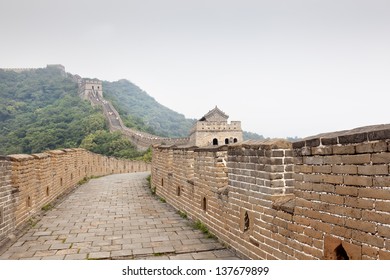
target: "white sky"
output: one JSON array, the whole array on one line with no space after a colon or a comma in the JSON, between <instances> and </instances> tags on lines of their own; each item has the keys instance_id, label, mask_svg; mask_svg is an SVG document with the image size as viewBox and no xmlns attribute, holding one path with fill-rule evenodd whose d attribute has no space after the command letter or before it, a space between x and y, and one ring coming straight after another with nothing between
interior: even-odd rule
<instances>
[{"instance_id":1,"label":"white sky","mask_svg":"<svg viewBox=\"0 0 390 280\"><path fill-rule=\"evenodd\" d=\"M390 79L390 0L384 0L252 0L138 0L112 0L108 1L78 0L57 1L51 0L22 1L18 0L0 0L0 67L44 67L48 64L63 64L68 72L86 77L112 81L124 78L136 84L162 104L191 118L200 118L216 105L229 115L231 120L241 120L243 129L259 133L267 137L305 136L368 125L389 123Z\"/></svg>"}]
</instances>

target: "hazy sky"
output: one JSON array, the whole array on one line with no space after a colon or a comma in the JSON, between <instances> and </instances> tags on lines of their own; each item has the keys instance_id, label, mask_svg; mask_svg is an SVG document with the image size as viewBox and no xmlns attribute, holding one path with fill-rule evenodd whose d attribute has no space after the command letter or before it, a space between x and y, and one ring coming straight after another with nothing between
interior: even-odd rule
<instances>
[{"instance_id":1,"label":"hazy sky","mask_svg":"<svg viewBox=\"0 0 390 280\"><path fill-rule=\"evenodd\" d=\"M230 120L241 120L243 129L259 133L267 137L304 136L374 124L390 123L390 0L368 0L364 1L356 0L252 0L195 0L112 0L108 1L76 0L59 1L49 0L22 1L18 0L0 0L0 67L44 67L48 64L63 64L68 72L86 77L112 81L125 78L136 84L162 104L191 118L199 118L217 105L230 116Z\"/></svg>"}]
</instances>

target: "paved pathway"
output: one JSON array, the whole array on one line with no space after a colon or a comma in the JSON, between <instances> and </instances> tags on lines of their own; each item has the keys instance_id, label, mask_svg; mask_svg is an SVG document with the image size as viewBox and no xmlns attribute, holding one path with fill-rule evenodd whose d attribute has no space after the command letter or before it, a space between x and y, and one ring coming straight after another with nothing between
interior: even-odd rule
<instances>
[{"instance_id":1,"label":"paved pathway","mask_svg":"<svg viewBox=\"0 0 390 280\"><path fill-rule=\"evenodd\" d=\"M31 228L10 247L0 255L0 259L40 259L44 260L55 259L75 260L84 259L169 259L173 260L212 259L239 259L233 252L223 247L217 240L208 238L200 231L192 228L188 221L180 217L172 207L154 198L146 186L146 177L149 173L134 173L113 175L91 180L78 188L59 204L47 212L37 224Z\"/></svg>"}]
</instances>

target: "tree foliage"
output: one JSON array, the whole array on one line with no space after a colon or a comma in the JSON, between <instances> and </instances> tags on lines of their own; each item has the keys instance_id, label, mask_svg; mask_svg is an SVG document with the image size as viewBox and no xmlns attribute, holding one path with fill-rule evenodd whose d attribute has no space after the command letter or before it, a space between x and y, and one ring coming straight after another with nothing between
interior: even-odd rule
<instances>
[{"instance_id":1,"label":"tree foliage","mask_svg":"<svg viewBox=\"0 0 390 280\"><path fill-rule=\"evenodd\" d=\"M195 120L191 119L186 119L184 115L178 113L160 104L152 97L132 83L126 80L121 80L114 82L104 82L103 86L105 98L111 101L120 114L125 124L129 127L133 127L142 131L146 131L160 136L169 137L187 137L192 126Z\"/></svg>"},{"instance_id":2,"label":"tree foliage","mask_svg":"<svg viewBox=\"0 0 390 280\"><path fill-rule=\"evenodd\" d=\"M141 156L126 138L121 135L114 134L110 137L104 116L99 108L94 108L86 101L81 100L77 93L77 82L71 77L64 77L58 70L45 68L19 73L0 70L0 154L29 153L36 153L51 149L70 148L79 147L81 143L88 149L102 154L128 158Z\"/></svg>"},{"instance_id":3,"label":"tree foliage","mask_svg":"<svg viewBox=\"0 0 390 280\"><path fill-rule=\"evenodd\" d=\"M123 158L129 158L129 159L138 157L142 155L142 153L138 152L135 148L133 144L119 132L110 132L103 130L98 130L84 138L80 146L93 152L110 156L118 157Z\"/></svg>"}]
</instances>

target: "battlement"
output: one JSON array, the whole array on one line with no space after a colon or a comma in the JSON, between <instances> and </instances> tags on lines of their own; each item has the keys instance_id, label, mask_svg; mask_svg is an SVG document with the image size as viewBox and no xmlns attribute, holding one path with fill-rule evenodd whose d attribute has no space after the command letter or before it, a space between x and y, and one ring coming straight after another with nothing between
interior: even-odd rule
<instances>
[{"instance_id":1,"label":"battlement","mask_svg":"<svg viewBox=\"0 0 390 280\"><path fill-rule=\"evenodd\" d=\"M177 209L187 214L190 219L202 221L211 232L242 255L252 259L296 259L300 260L313 259L364 259L368 260L383 259L390 260L390 187L390 125L378 125L337 132L321 134L293 143L283 140L261 141L246 141L225 146L193 147L180 147L154 146L152 164L152 186L160 196Z\"/></svg>"},{"instance_id":2,"label":"battlement","mask_svg":"<svg viewBox=\"0 0 390 280\"><path fill-rule=\"evenodd\" d=\"M196 131L215 131L213 132L222 131L241 131L241 122L239 121L233 121L229 123L227 121L225 122L219 122L215 121L205 122L199 121L192 127L191 132L192 133Z\"/></svg>"}]
</instances>

